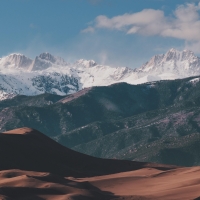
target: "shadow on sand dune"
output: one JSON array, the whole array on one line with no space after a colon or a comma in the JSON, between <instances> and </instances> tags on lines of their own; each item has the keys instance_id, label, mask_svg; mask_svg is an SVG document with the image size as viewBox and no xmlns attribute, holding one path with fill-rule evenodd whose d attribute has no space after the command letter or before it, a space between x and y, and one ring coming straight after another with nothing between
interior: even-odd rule
<instances>
[{"instance_id":1,"label":"shadow on sand dune","mask_svg":"<svg viewBox=\"0 0 200 200\"><path fill-rule=\"evenodd\" d=\"M39 132L29 128L21 128L0 134L0 200L91 200L156 200L160 199L167 200L178 200L199 199L200 173L200 167L186 168L158 164L137 162L122 160L102 159L89 156L76 152L61 145Z\"/></svg>"}]
</instances>

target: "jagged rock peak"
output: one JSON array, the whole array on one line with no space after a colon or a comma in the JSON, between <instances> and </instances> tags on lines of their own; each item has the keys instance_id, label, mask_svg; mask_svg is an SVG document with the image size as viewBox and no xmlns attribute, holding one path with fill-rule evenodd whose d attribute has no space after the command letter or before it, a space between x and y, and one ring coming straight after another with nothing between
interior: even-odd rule
<instances>
[{"instance_id":1,"label":"jagged rock peak","mask_svg":"<svg viewBox=\"0 0 200 200\"><path fill-rule=\"evenodd\" d=\"M182 55L182 52L174 48L172 48L168 51L167 51L163 59L164 61L177 60L181 59Z\"/></svg>"},{"instance_id":2,"label":"jagged rock peak","mask_svg":"<svg viewBox=\"0 0 200 200\"><path fill-rule=\"evenodd\" d=\"M45 60L55 64L62 65L66 65L67 64L65 60L62 58L58 56L54 56L51 54L47 52L43 52L45 53L41 53L38 57L43 60Z\"/></svg>"},{"instance_id":3,"label":"jagged rock peak","mask_svg":"<svg viewBox=\"0 0 200 200\"><path fill-rule=\"evenodd\" d=\"M9 68L24 68L28 69L32 62L33 62L32 59L29 58L22 54L18 53L13 53L0 59L0 66L1 66Z\"/></svg>"},{"instance_id":4,"label":"jagged rock peak","mask_svg":"<svg viewBox=\"0 0 200 200\"><path fill-rule=\"evenodd\" d=\"M182 51L180 51L174 48L172 48L165 54L164 59L165 61L174 60L187 60L192 57L197 58L192 51L186 49Z\"/></svg>"},{"instance_id":5,"label":"jagged rock peak","mask_svg":"<svg viewBox=\"0 0 200 200\"><path fill-rule=\"evenodd\" d=\"M96 66L98 64L93 60L87 60L81 59L77 61L76 60L75 65L79 65L82 66L87 67L87 68Z\"/></svg>"},{"instance_id":6,"label":"jagged rock peak","mask_svg":"<svg viewBox=\"0 0 200 200\"><path fill-rule=\"evenodd\" d=\"M170 53L179 54L183 53L192 54L194 55L194 52L190 51L192 50L185 49L181 51L178 50L174 48L172 48L166 52L166 54Z\"/></svg>"},{"instance_id":7,"label":"jagged rock peak","mask_svg":"<svg viewBox=\"0 0 200 200\"><path fill-rule=\"evenodd\" d=\"M168 50L168 52L174 53L178 53L176 52L180 53L180 51L174 48L170 48L172 49Z\"/></svg>"},{"instance_id":8,"label":"jagged rock peak","mask_svg":"<svg viewBox=\"0 0 200 200\"><path fill-rule=\"evenodd\" d=\"M24 54L18 53L12 53L8 55L8 57L13 56L26 56Z\"/></svg>"},{"instance_id":9,"label":"jagged rock peak","mask_svg":"<svg viewBox=\"0 0 200 200\"><path fill-rule=\"evenodd\" d=\"M30 67L29 70L31 71L44 70L50 67L55 66L66 66L69 64L62 58L57 56L53 56L53 55L47 52L43 53L41 53L38 57L37 55L33 63Z\"/></svg>"},{"instance_id":10,"label":"jagged rock peak","mask_svg":"<svg viewBox=\"0 0 200 200\"><path fill-rule=\"evenodd\" d=\"M56 61L56 57L51 54L47 52L43 52L45 53L41 53L38 57L44 60L51 61L49 62L55 63Z\"/></svg>"},{"instance_id":11,"label":"jagged rock peak","mask_svg":"<svg viewBox=\"0 0 200 200\"><path fill-rule=\"evenodd\" d=\"M153 56L149 62L146 63L150 63L155 62L158 60L162 60L162 62L174 61L181 60L179 61L188 60L192 58L193 59L199 58L194 54L195 53L191 51L186 49L182 51L180 51L174 48L172 48L164 54L158 55Z\"/></svg>"},{"instance_id":12,"label":"jagged rock peak","mask_svg":"<svg viewBox=\"0 0 200 200\"><path fill-rule=\"evenodd\" d=\"M189 76L198 75L200 72L200 58L195 55L192 51L186 49L182 51L180 51L174 48L172 48L164 54L158 55L152 57L149 62L146 63L141 67L136 70L141 74L142 72L142 75L149 73L156 75L169 74L169 73L174 74L178 77L185 77Z\"/></svg>"}]
</instances>

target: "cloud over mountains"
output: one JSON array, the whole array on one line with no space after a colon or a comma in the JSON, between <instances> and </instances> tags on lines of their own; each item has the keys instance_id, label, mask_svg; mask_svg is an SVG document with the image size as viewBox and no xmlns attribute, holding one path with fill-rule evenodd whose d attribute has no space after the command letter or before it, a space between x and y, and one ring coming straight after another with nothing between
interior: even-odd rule
<instances>
[{"instance_id":1,"label":"cloud over mountains","mask_svg":"<svg viewBox=\"0 0 200 200\"><path fill-rule=\"evenodd\" d=\"M99 29L104 29L122 31L128 34L138 34L146 36L155 36L155 35L163 37L170 37L178 39L184 40L192 45L197 42L200 43L200 12L199 14L200 8L200 1L198 4L192 3L188 3L183 5L179 5L173 13L174 14L166 16L163 10L145 9L139 12L135 13L127 13L110 18L104 15L97 16L93 22L93 25L88 27L81 32L93 32Z\"/></svg>"}]
</instances>

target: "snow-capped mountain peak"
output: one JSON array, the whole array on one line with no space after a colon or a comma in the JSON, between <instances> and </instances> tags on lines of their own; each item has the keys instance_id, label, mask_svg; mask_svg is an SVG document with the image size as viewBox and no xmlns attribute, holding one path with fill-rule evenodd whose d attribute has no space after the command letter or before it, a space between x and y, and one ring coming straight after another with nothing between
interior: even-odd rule
<instances>
[{"instance_id":1,"label":"snow-capped mountain peak","mask_svg":"<svg viewBox=\"0 0 200 200\"><path fill-rule=\"evenodd\" d=\"M0 67L3 68L1 67L10 68L19 68L28 69L32 62L33 62L32 59L29 58L22 54L17 53L13 53L0 59Z\"/></svg>"},{"instance_id":2,"label":"snow-capped mountain peak","mask_svg":"<svg viewBox=\"0 0 200 200\"><path fill-rule=\"evenodd\" d=\"M172 61L179 60L181 55L181 54L182 53L177 50L173 48L171 49L164 55L163 60L164 61L168 62L166 61Z\"/></svg>"},{"instance_id":3,"label":"snow-capped mountain peak","mask_svg":"<svg viewBox=\"0 0 200 200\"><path fill-rule=\"evenodd\" d=\"M45 52L46 53L41 53L39 56L40 59L48 61L54 64L64 66L62 65L67 65L66 61L62 58L57 56L53 56L52 54Z\"/></svg>"},{"instance_id":4,"label":"snow-capped mountain peak","mask_svg":"<svg viewBox=\"0 0 200 200\"><path fill-rule=\"evenodd\" d=\"M189 50L183 50L182 55L182 60L194 60L192 59L198 60L199 58L193 54L195 53Z\"/></svg>"},{"instance_id":5,"label":"snow-capped mountain peak","mask_svg":"<svg viewBox=\"0 0 200 200\"><path fill-rule=\"evenodd\" d=\"M49 53L45 52L46 53L41 53L40 55L35 58L32 64L29 68L30 71L44 70L51 67L60 66L67 66L68 64L63 58L54 56Z\"/></svg>"},{"instance_id":6,"label":"snow-capped mountain peak","mask_svg":"<svg viewBox=\"0 0 200 200\"><path fill-rule=\"evenodd\" d=\"M69 64L63 59L46 52L39 55L33 60L21 54L17 54L15 53L7 56L0 59L0 99L10 98L18 94L29 95L35 95L47 92L62 95L70 94L87 87L98 86L106 86L114 83L125 82L132 84L137 84L154 81L171 79L184 78L186 77L200 75L200 58L196 56L192 51L187 50L179 51L173 48L168 51L164 54L153 56L149 61L139 68L134 69L123 67L112 67L105 65L99 65L93 60L88 60L80 59L73 64Z\"/></svg>"},{"instance_id":7,"label":"snow-capped mountain peak","mask_svg":"<svg viewBox=\"0 0 200 200\"><path fill-rule=\"evenodd\" d=\"M80 66L85 67L87 68L96 66L98 64L93 60L87 60L81 59L77 61L76 60L75 65L76 65Z\"/></svg>"},{"instance_id":8,"label":"snow-capped mountain peak","mask_svg":"<svg viewBox=\"0 0 200 200\"><path fill-rule=\"evenodd\" d=\"M179 51L173 48L164 54L161 55L157 55L151 58L149 62L145 63L142 67L138 68L136 71L140 72L140 76L143 76L149 74L158 75L163 76L164 74L168 74L168 76L173 75L172 77L174 77L181 78L200 74L200 58L196 56L195 56L193 52L188 50Z\"/></svg>"},{"instance_id":9,"label":"snow-capped mountain peak","mask_svg":"<svg viewBox=\"0 0 200 200\"><path fill-rule=\"evenodd\" d=\"M45 60L49 61L53 63L57 60L56 59L54 56L47 52L43 52L45 53L41 53L38 57L44 60Z\"/></svg>"}]
</instances>

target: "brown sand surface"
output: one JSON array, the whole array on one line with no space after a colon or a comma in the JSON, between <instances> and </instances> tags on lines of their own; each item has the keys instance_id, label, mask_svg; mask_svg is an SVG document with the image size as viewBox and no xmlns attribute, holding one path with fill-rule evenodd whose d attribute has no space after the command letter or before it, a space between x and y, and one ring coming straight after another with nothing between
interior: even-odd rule
<instances>
[{"instance_id":1,"label":"brown sand surface","mask_svg":"<svg viewBox=\"0 0 200 200\"><path fill-rule=\"evenodd\" d=\"M16 170L17 169L0 171L0 200L54 200L52 199L61 200L85 200L89 199L106 200L156 200L160 199L167 200L187 200L198 199L200 196L200 167L193 167L191 168L182 168L166 171L159 170L151 168L145 168L133 171L101 176L86 178L63 177L51 174L51 173Z\"/></svg>"},{"instance_id":2,"label":"brown sand surface","mask_svg":"<svg viewBox=\"0 0 200 200\"><path fill-rule=\"evenodd\" d=\"M27 171L15 170L5 170L0 172L0 200L43 200L41 199L50 200L57 200L86 199L95 199L99 200L104 199L111 199L112 197L108 192L104 192L95 187L88 182L87 181L79 182L66 178L57 176L49 173L44 173Z\"/></svg>"},{"instance_id":3,"label":"brown sand surface","mask_svg":"<svg viewBox=\"0 0 200 200\"><path fill-rule=\"evenodd\" d=\"M84 179L79 179L78 181L86 180L96 187L104 191L108 191L112 193L117 196L122 196L126 199L133 199L137 197L135 196L140 196L144 198L155 199L178 200L185 200L194 199L200 197L200 167L193 167L191 168L180 168L167 171L158 170L150 168L144 168L139 170L110 175L95 177Z\"/></svg>"},{"instance_id":4,"label":"brown sand surface","mask_svg":"<svg viewBox=\"0 0 200 200\"><path fill-rule=\"evenodd\" d=\"M15 134L27 134L32 132L33 130L33 129L27 127L21 128L20 128L8 131L2 133L5 134L12 134L10 135Z\"/></svg>"},{"instance_id":5,"label":"brown sand surface","mask_svg":"<svg viewBox=\"0 0 200 200\"><path fill-rule=\"evenodd\" d=\"M38 131L28 128L21 128L0 134L0 200L82 200L86 199L107 200L140 200L151 199L182 200L199 199L200 195L200 167L196 167L188 168L149 163L135 162L122 160L102 159L96 158L79 153L62 146Z\"/></svg>"}]
</instances>

